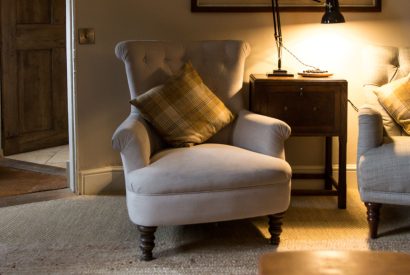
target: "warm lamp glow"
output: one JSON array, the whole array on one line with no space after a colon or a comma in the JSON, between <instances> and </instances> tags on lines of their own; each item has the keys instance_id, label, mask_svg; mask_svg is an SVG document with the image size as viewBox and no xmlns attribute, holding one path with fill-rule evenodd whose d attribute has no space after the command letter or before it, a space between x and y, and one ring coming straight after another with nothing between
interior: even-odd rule
<instances>
[{"instance_id":1,"label":"warm lamp glow","mask_svg":"<svg viewBox=\"0 0 410 275\"><path fill-rule=\"evenodd\" d=\"M279 2L278 0L271 0L272 8L272 12L274 28L274 35L277 51L277 69L273 70L273 72L268 74L268 76L293 77L293 74L288 73L286 70L282 69L282 50L284 49L302 64L307 67L314 68L312 69L304 71L306 73L318 75L318 73L327 73L327 71L322 71L317 67L309 65L303 62L287 48L284 45L282 41L282 32L280 15ZM340 9L338 0L326 0L325 9L325 13L322 18L321 22L325 24L340 23L344 23L345 21L344 16L340 13ZM316 2L323 2L320 0L310 0Z\"/></svg>"},{"instance_id":2,"label":"warm lamp glow","mask_svg":"<svg viewBox=\"0 0 410 275\"><path fill-rule=\"evenodd\" d=\"M296 35L292 36L298 40L294 41L290 41L292 48L297 55L308 64L314 64L319 67L331 69L334 72L337 68L344 67L345 62L346 63L350 61L345 59L353 49L352 41L349 39L350 35L347 29L342 26L310 24L311 25L299 26L298 25ZM330 68L330 66L338 66L335 68Z\"/></svg>"}]
</instances>

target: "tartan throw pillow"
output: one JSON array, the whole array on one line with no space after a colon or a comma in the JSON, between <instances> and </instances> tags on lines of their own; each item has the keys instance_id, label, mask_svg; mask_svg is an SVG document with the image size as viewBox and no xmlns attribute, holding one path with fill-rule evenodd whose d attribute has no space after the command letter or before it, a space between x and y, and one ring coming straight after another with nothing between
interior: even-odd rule
<instances>
[{"instance_id":1,"label":"tartan throw pillow","mask_svg":"<svg viewBox=\"0 0 410 275\"><path fill-rule=\"evenodd\" d=\"M380 103L384 108L390 115L403 129L406 133L410 135L410 73L408 76L391 82L387 84L382 86L374 91L377 96Z\"/></svg>"},{"instance_id":2,"label":"tartan throw pillow","mask_svg":"<svg viewBox=\"0 0 410 275\"><path fill-rule=\"evenodd\" d=\"M167 143L174 147L187 147L202 143L211 137L221 129L230 123L234 118L233 114L224 104L203 82L201 78L190 62L183 65L182 72L168 80L165 84L153 88L129 102L137 107L145 118L149 121L160 134Z\"/></svg>"}]
</instances>

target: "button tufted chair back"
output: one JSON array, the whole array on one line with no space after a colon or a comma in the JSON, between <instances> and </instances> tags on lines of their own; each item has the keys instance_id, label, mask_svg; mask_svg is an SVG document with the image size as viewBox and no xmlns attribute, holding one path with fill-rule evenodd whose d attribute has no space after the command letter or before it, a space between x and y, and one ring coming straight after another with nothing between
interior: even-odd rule
<instances>
[{"instance_id":1,"label":"button tufted chair back","mask_svg":"<svg viewBox=\"0 0 410 275\"><path fill-rule=\"evenodd\" d=\"M150 89L167 81L171 75L177 74L184 64L190 60L202 78L204 82L225 104L235 115L245 107L243 95L241 91L243 84L243 76L245 59L249 55L250 49L249 45L245 42L232 40L219 40L211 41L196 41L183 43L166 41L125 41L118 44L115 51L118 58L122 60L125 64L131 99L142 94ZM227 127L212 138L209 142L229 143L232 127Z\"/></svg>"},{"instance_id":2,"label":"button tufted chair back","mask_svg":"<svg viewBox=\"0 0 410 275\"><path fill-rule=\"evenodd\" d=\"M363 70L364 74L364 85L375 85L380 86L385 84L392 80L407 76L410 72L410 47L405 47L377 46L372 45L365 48L363 52L363 62L364 66Z\"/></svg>"},{"instance_id":3,"label":"button tufted chair back","mask_svg":"<svg viewBox=\"0 0 410 275\"><path fill-rule=\"evenodd\" d=\"M410 72L410 47L403 47L381 46L369 45L363 51L363 74L364 94L366 98L366 103L370 104L382 114L384 127L387 133L391 136L398 136L402 135L407 136L400 126L395 123L395 122L379 103L377 97L373 91L376 86L381 86L391 81L407 76Z\"/></svg>"}]
</instances>

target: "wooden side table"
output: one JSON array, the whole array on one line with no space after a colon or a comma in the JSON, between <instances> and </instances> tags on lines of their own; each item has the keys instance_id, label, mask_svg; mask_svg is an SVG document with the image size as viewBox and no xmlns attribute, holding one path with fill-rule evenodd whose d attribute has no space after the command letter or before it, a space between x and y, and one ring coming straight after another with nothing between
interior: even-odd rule
<instances>
[{"instance_id":1,"label":"wooden side table","mask_svg":"<svg viewBox=\"0 0 410 275\"><path fill-rule=\"evenodd\" d=\"M264 254L259 261L259 275L266 275L270 274L275 275L294 275L298 274L309 275L323 274L324 275L342 274L355 275L366 275L370 274L374 275L397 274L410 274L410 255L403 253L384 252L362 251L290 251L286 252L275 252Z\"/></svg>"},{"instance_id":2,"label":"wooden side table","mask_svg":"<svg viewBox=\"0 0 410 275\"><path fill-rule=\"evenodd\" d=\"M250 110L256 113L280 119L284 121L290 125L292 129L292 136L321 136L325 137L325 170L323 174L294 174L293 179L324 179L325 185L323 190L293 190L292 195L331 195L338 196L338 206L341 210L346 208L346 155L347 133L347 80L330 78L276 77L270 77L260 74L261 75L252 74L250 77ZM339 168L338 181L336 182L332 175L332 137L338 137L339 143Z\"/></svg>"}]
</instances>

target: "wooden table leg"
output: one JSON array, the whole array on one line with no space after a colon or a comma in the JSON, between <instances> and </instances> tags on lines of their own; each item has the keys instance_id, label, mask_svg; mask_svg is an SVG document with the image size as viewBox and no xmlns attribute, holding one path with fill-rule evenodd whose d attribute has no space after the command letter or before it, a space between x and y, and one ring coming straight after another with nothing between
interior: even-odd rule
<instances>
[{"instance_id":1,"label":"wooden table leg","mask_svg":"<svg viewBox=\"0 0 410 275\"><path fill-rule=\"evenodd\" d=\"M327 136L326 138L325 147L325 190L332 190L332 175L333 171L332 166L332 138L331 136Z\"/></svg>"},{"instance_id":2,"label":"wooden table leg","mask_svg":"<svg viewBox=\"0 0 410 275\"><path fill-rule=\"evenodd\" d=\"M338 191L338 208L341 209L346 209L346 146L347 144L346 137L339 137L339 170Z\"/></svg>"}]
</instances>

